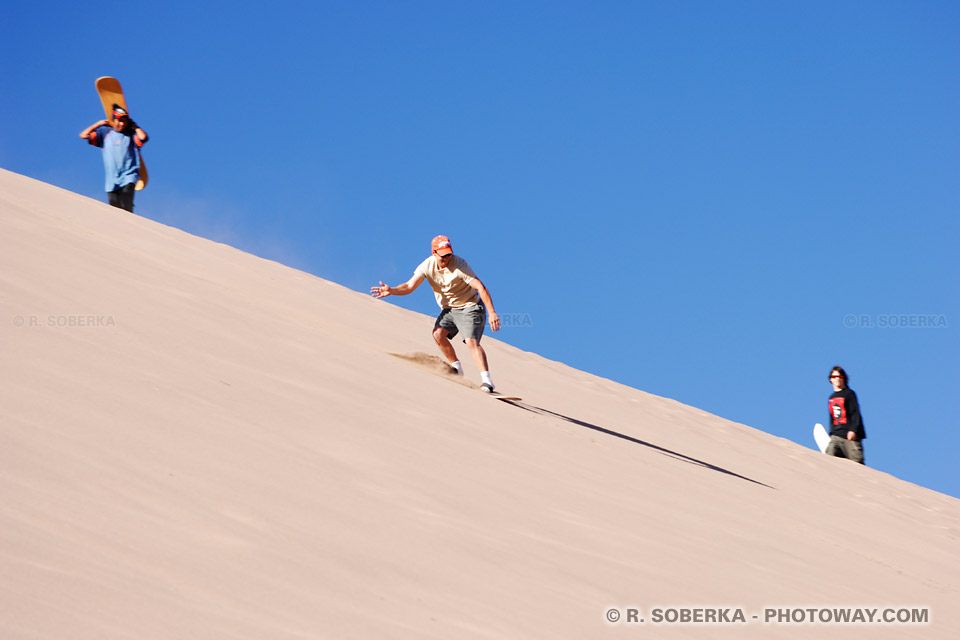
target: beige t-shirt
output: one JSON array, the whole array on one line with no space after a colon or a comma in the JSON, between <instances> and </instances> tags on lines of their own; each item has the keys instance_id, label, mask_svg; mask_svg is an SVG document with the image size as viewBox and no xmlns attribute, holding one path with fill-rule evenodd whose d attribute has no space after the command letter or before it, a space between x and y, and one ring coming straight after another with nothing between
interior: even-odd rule
<instances>
[{"instance_id":1,"label":"beige t-shirt","mask_svg":"<svg viewBox=\"0 0 960 640\"><path fill-rule=\"evenodd\" d=\"M435 294L438 305L443 309L452 308L462 308L479 303L479 293L468 284L476 277L469 264L463 259L455 255L450 259L446 269L438 268L435 256L431 255L415 269L414 275L423 276L429 283Z\"/></svg>"}]
</instances>

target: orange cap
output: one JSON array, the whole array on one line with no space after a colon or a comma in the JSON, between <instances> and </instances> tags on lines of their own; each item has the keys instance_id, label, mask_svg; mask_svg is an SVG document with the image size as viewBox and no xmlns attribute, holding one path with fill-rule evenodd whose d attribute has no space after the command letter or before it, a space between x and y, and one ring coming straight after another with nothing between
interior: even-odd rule
<instances>
[{"instance_id":1,"label":"orange cap","mask_svg":"<svg viewBox=\"0 0 960 640\"><path fill-rule=\"evenodd\" d=\"M448 237L442 235L438 235L433 239L431 244L432 250L441 256L452 254L453 252L451 243Z\"/></svg>"}]
</instances>

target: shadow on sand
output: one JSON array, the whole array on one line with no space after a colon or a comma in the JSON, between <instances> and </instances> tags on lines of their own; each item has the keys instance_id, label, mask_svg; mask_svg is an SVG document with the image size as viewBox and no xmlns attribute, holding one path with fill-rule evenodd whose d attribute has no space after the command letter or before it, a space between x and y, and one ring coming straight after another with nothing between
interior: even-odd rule
<instances>
[{"instance_id":1,"label":"shadow on sand","mask_svg":"<svg viewBox=\"0 0 960 640\"><path fill-rule=\"evenodd\" d=\"M737 478L765 487L773 489L771 486L709 463L621 433L526 403L522 401L504 400L505 402L524 409L533 413L555 418L636 444L642 445L678 460ZM448 364L438 356L420 352L404 353L389 353L393 356L422 367L435 374L458 383L477 390L477 386L456 375Z\"/></svg>"},{"instance_id":2,"label":"shadow on sand","mask_svg":"<svg viewBox=\"0 0 960 640\"><path fill-rule=\"evenodd\" d=\"M678 460L747 481L767 488L775 489L769 485L706 462L630 436L593 424L519 401L506 401L533 413L555 418L636 444L642 445Z\"/></svg>"}]
</instances>

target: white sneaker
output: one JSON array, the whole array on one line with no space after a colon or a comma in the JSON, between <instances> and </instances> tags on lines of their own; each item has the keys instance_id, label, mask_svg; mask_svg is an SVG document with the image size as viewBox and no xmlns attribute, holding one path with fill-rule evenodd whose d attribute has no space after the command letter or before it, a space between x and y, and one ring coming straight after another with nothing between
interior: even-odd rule
<instances>
[{"instance_id":1,"label":"white sneaker","mask_svg":"<svg viewBox=\"0 0 960 640\"><path fill-rule=\"evenodd\" d=\"M490 384L489 384L485 382L481 385L481 390L486 393L493 393L494 391L494 387Z\"/></svg>"}]
</instances>

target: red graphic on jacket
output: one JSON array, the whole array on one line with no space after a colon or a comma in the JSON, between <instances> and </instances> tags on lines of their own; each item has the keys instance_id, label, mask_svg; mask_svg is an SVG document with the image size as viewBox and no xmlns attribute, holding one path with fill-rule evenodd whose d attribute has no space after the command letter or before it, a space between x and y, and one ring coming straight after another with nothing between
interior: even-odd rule
<instances>
[{"instance_id":1,"label":"red graphic on jacket","mask_svg":"<svg viewBox=\"0 0 960 640\"><path fill-rule=\"evenodd\" d=\"M845 402L845 398L841 397L829 398L830 412L832 416L834 426L847 424L847 416Z\"/></svg>"}]
</instances>

